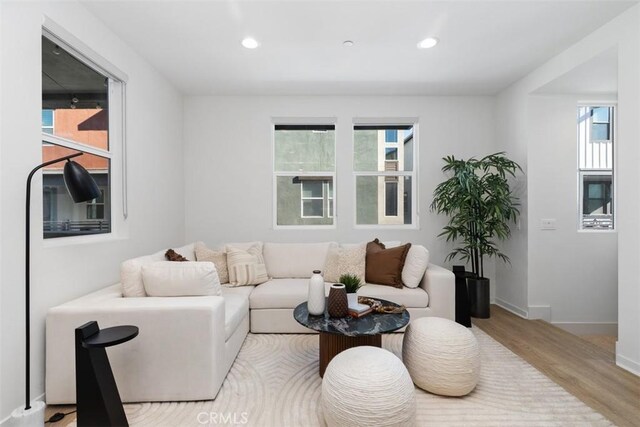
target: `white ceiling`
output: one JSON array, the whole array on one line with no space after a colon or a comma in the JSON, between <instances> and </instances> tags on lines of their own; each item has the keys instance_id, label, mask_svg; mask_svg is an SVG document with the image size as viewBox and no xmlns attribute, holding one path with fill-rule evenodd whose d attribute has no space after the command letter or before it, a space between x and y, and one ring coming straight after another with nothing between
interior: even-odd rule
<instances>
[{"instance_id":1,"label":"white ceiling","mask_svg":"<svg viewBox=\"0 0 640 427\"><path fill-rule=\"evenodd\" d=\"M186 94L303 94L307 95L344 94L382 95L451 94L494 94L525 75L554 55L562 51L637 2L633 1L455 1L441 2L417 1L134 1L85 0L85 6ZM415 43L428 36L437 36L441 41L434 49L418 50ZM254 36L262 45L251 51L241 47L240 42L244 36ZM343 40L353 40L355 45L349 48L342 46Z\"/></svg>"}]
</instances>

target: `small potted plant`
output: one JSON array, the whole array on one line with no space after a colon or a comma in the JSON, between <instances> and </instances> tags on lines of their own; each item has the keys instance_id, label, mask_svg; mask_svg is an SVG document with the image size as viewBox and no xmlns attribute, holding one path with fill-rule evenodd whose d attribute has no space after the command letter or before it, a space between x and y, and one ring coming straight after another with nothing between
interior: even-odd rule
<instances>
[{"instance_id":1,"label":"small potted plant","mask_svg":"<svg viewBox=\"0 0 640 427\"><path fill-rule=\"evenodd\" d=\"M348 305L351 307L355 307L358 302L357 295L357 291L362 285L360 278L354 274L347 273L340 276L339 282L345 285L348 301Z\"/></svg>"}]
</instances>

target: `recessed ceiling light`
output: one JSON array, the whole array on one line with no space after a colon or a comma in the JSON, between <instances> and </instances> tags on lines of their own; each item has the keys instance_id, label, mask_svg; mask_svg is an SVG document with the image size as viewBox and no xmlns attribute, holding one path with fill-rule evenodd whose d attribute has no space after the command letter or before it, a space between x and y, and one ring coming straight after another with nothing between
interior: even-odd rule
<instances>
[{"instance_id":1,"label":"recessed ceiling light","mask_svg":"<svg viewBox=\"0 0 640 427\"><path fill-rule=\"evenodd\" d=\"M350 47L354 45L354 42L351 40L345 40L343 43L344 46L346 47Z\"/></svg>"},{"instance_id":2,"label":"recessed ceiling light","mask_svg":"<svg viewBox=\"0 0 640 427\"><path fill-rule=\"evenodd\" d=\"M259 45L259 43L253 38L249 37L242 39L242 46L248 49L254 49L258 47Z\"/></svg>"},{"instance_id":3,"label":"recessed ceiling light","mask_svg":"<svg viewBox=\"0 0 640 427\"><path fill-rule=\"evenodd\" d=\"M417 47L421 49L426 49L431 48L437 45L439 40L437 38L433 37L429 37L417 43Z\"/></svg>"}]
</instances>

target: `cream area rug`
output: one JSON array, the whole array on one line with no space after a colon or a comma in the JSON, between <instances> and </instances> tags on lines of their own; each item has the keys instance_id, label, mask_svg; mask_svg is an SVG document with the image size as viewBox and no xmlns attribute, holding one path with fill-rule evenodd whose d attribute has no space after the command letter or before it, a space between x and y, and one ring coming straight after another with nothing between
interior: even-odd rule
<instances>
[{"instance_id":1,"label":"cream area rug","mask_svg":"<svg viewBox=\"0 0 640 427\"><path fill-rule=\"evenodd\" d=\"M325 426L320 403L322 379L318 376L318 335L249 334L216 399L212 401L126 404L125 409L130 426L181 426L240 425L264 427L305 426ZM472 328L481 348L481 378L475 390L468 396L461 398L442 397L430 394L416 387L418 426L609 426L611 423L510 351L477 328ZM401 358L402 334L383 335L383 346Z\"/></svg>"}]
</instances>

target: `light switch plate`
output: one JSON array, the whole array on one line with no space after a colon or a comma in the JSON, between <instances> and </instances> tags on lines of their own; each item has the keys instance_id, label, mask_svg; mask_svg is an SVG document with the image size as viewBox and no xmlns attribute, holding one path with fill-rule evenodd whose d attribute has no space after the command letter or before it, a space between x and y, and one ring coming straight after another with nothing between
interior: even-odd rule
<instances>
[{"instance_id":1,"label":"light switch plate","mask_svg":"<svg viewBox=\"0 0 640 427\"><path fill-rule=\"evenodd\" d=\"M541 219L541 229L544 230L555 230L556 228L556 219L554 218L552 219Z\"/></svg>"}]
</instances>

